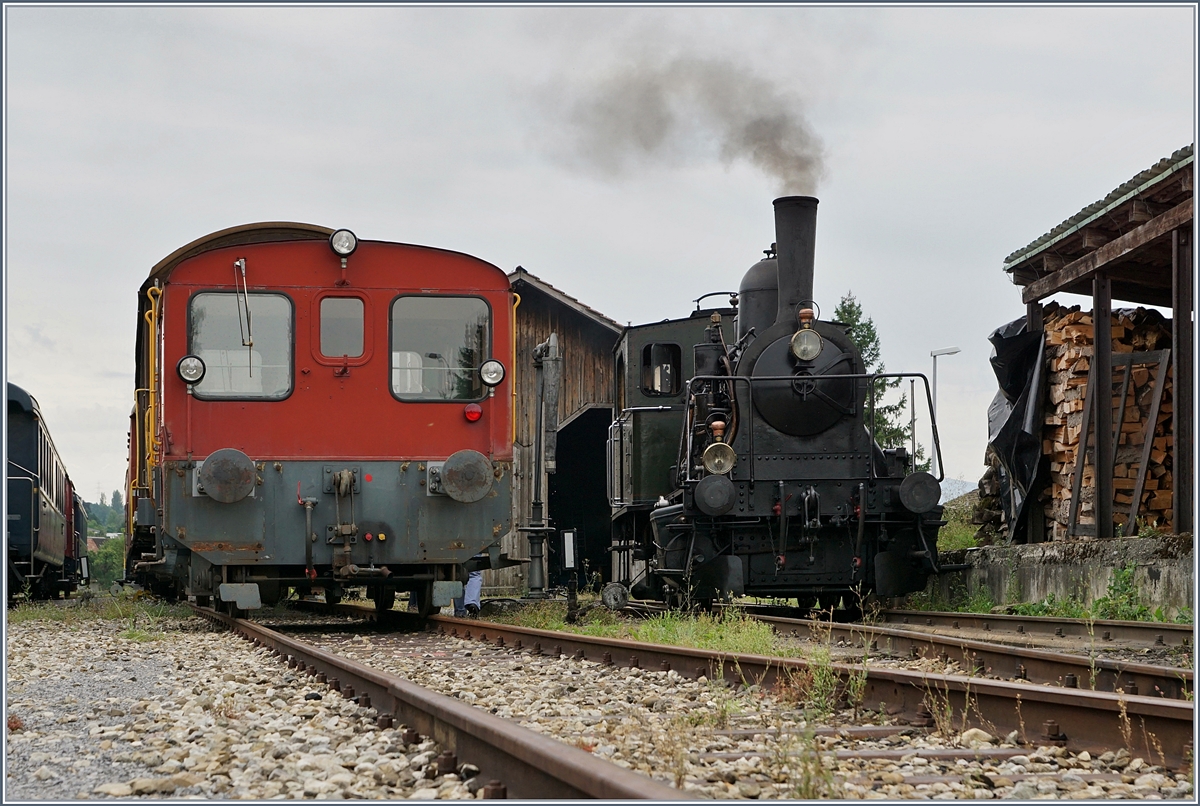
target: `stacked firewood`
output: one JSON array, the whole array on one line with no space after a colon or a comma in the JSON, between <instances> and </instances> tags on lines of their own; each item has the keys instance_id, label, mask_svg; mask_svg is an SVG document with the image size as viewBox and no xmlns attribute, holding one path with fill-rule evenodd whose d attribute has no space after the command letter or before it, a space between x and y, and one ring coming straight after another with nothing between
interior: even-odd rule
<instances>
[{"instance_id":1,"label":"stacked firewood","mask_svg":"<svg viewBox=\"0 0 1200 806\"><path fill-rule=\"evenodd\" d=\"M1043 455L1048 457L1051 483L1049 499L1045 506L1049 538L1067 538L1071 498L1081 433L1089 369L1093 358L1093 321L1091 312L1050 303L1044 310L1048 383L1043 436ZM1128 520L1150 416L1155 416L1149 462L1137 515L1139 524L1169 530L1172 510L1171 448L1172 406L1170 361L1165 364L1136 364L1132 367L1114 459L1114 521L1122 526ZM1141 353L1171 347L1171 323L1155 310L1115 310L1110 323L1113 353ZM1094 436L1090 436L1083 471L1078 522L1094 534ZM1111 388L1098 397L1112 406L1114 430L1121 407L1120 394L1126 370L1114 365ZM1152 413L1154 383L1159 372L1167 373L1159 410Z\"/></svg>"},{"instance_id":2,"label":"stacked firewood","mask_svg":"<svg viewBox=\"0 0 1200 806\"><path fill-rule=\"evenodd\" d=\"M978 484L978 497L972 511L972 524L980 526L974 537L977 546L985 546L1006 542L1008 531L1008 522L1001 503L1000 496L999 460L989 445L985 453L985 461L986 469Z\"/></svg>"}]
</instances>

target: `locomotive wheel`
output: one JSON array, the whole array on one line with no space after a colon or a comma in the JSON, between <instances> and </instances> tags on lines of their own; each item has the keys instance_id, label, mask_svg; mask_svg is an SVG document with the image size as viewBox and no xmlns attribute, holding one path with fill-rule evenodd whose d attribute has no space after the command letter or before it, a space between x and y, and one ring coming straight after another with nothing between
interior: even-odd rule
<instances>
[{"instance_id":1,"label":"locomotive wheel","mask_svg":"<svg viewBox=\"0 0 1200 806\"><path fill-rule=\"evenodd\" d=\"M372 598L374 599L377 612L389 611L393 609L396 599L396 589L384 586L380 586L374 590Z\"/></svg>"},{"instance_id":2,"label":"locomotive wheel","mask_svg":"<svg viewBox=\"0 0 1200 806\"><path fill-rule=\"evenodd\" d=\"M196 595L196 604L198 607L202 607L206 608L211 607L211 595Z\"/></svg>"},{"instance_id":3,"label":"locomotive wheel","mask_svg":"<svg viewBox=\"0 0 1200 806\"><path fill-rule=\"evenodd\" d=\"M417 611L419 615L423 618L430 616L438 609L433 606L433 582L428 582L421 585L415 590Z\"/></svg>"},{"instance_id":4,"label":"locomotive wheel","mask_svg":"<svg viewBox=\"0 0 1200 806\"><path fill-rule=\"evenodd\" d=\"M343 590L338 586L329 586L324 589L325 602L332 607L338 604L342 600Z\"/></svg>"}]
</instances>

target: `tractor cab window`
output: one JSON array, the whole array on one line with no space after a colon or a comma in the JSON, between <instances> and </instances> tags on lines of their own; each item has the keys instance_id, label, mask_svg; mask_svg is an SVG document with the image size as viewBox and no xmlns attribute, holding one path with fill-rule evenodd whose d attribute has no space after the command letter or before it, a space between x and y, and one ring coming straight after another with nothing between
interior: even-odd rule
<instances>
[{"instance_id":1,"label":"tractor cab window","mask_svg":"<svg viewBox=\"0 0 1200 806\"><path fill-rule=\"evenodd\" d=\"M642 352L642 390L649 395L661 395L665 396L678 394L681 384L682 365L680 348L677 344L654 343L645 345Z\"/></svg>"},{"instance_id":2,"label":"tractor cab window","mask_svg":"<svg viewBox=\"0 0 1200 806\"><path fill-rule=\"evenodd\" d=\"M293 373L293 315L291 299L279 294L257 293L207 292L195 294L191 299L189 313L189 352L199 357L205 364L205 376L194 388L196 397L202 399L242 399L275 400L286 398L291 392Z\"/></svg>"},{"instance_id":3,"label":"tractor cab window","mask_svg":"<svg viewBox=\"0 0 1200 806\"><path fill-rule=\"evenodd\" d=\"M490 355L490 308L483 299L471 297L447 297L423 295L399 297L393 304L391 311L391 390L401 400L463 401L480 400L487 394L478 369Z\"/></svg>"},{"instance_id":4,"label":"tractor cab window","mask_svg":"<svg viewBox=\"0 0 1200 806\"><path fill-rule=\"evenodd\" d=\"M320 351L324 356L333 358L344 357L355 358L363 355L364 337L364 304L362 299L355 297L326 297L320 300Z\"/></svg>"}]
</instances>

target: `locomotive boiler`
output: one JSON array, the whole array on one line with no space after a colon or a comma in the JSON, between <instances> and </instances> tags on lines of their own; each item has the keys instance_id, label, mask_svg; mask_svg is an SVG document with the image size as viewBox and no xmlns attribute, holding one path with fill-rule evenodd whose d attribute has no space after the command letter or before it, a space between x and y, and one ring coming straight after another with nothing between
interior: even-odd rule
<instances>
[{"instance_id":1,"label":"locomotive boiler","mask_svg":"<svg viewBox=\"0 0 1200 806\"><path fill-rule=\"evenodd\" d=\"M881 378L910 377L921 381L932 423L927 381L919 374L870 375L844 324L820 318L813 294L817 198L786 197L775 200L776 245L743 278L733 309L699 311L686 319L629 329L617 351L620 415L610 431L610 499L614 515L614 575L640 598L655 598L679 605L744 595L797 599L800 606L858 606L867 596L895 597L924 588L929 575L937 571L937 533L942 524L939 479L916 468L906 447L881 448L876 439L874 413ZM935 423L933 448L939 450Z\"/></svg>"},{"instance_id":2,"label":"locomotive boiler","mask_svg":"<svg viewBox=\"0 0 1200 806\"><path fill-rule=\"evenodd\" d=\"M413 591L424 614L462 594L467 562L479 554L499 562L499 538L511 529L512 407L505 367L512 354L513 297L503 270L466 254L410 244L360 240L351 232L304 224L262 223L222 230L186 245L156 264L140 290L136 356L136 401L130 428L126 576L168 597L185 595L232 612L273 605L290 592L322 592L334 603L350 588L363 588L380 609L392 608L397 591Z\"/></svg>"}]
</instances>

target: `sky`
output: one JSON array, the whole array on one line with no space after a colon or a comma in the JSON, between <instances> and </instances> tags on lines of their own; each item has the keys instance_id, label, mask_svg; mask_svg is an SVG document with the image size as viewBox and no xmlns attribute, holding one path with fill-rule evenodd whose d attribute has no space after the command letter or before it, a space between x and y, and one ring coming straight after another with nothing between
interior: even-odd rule
<instances>
[{"instance_id":1,"label":"sky","mask_svg":"<svg viewBox=\"0 0 1200 806\"><path fill-rule=\"evenodd\" d=\"M774 239L772 199L794 192L819 196L814 295L827 313L852 292L880 332L886 370L930 373L932 350L956 345L962 352L939 359L937 396L946 475L973 483L982 473L989 403L997 391L987 336L1025 311L1002 267L1003 258L1195 138L1196 10L1194 6L732 7L133 7L5 5L4 331L6 377L36 396L69 472L87 501L123 487L133 383L136 295L151 266L178 247L218 229L255 221L290 220L351 229L364 239L417 243L470 253L510 271L519 265L623 324L687 315L702 292L733 290ZM928 442L928 416L918 408L918 434ZM1061 295L1061 303L1090 305L1088 298Z\"/></svg>"}]
</instances>

